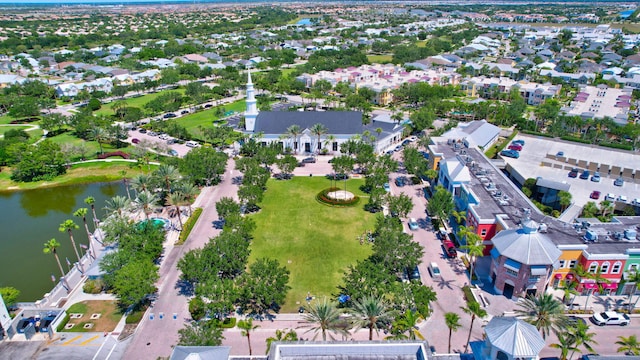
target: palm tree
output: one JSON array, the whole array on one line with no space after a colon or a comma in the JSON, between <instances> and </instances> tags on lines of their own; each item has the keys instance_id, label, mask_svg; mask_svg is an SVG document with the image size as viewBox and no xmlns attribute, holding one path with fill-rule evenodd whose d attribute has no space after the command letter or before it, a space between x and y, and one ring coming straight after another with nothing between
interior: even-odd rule
<instances>
[{"instance_id":1,"label":"palm tree","mask_svg":"<svg viewBox=\"0 0 640 360\"><path fill-rule=\"evenodd\" d=\"M248 341L249 353L249 355L252 355L252 350L250 340L250 334L251 332L259 327L259 325L253 325L253 319L251 318L247 318L249 319L239 321L237 325L240 330L241 328L241 332L242 336L246 336Z\"/></svg>"},{"instance_id":2,"label":"palm tree","mask_svg":"<svg viewBox=\"0 0 640 360\"><path fill-rule=\"evenodd\" d=\"M188 205L189 209L189 215L190 217L192 213L192 209L191 207L194 201L195 201L195 197L198 195L199 191L198 187L190 183L185 182L180 185L179 190L184 196L186 205Z\"/></svg>"},{"instance_id":3,"label":"palm tree","mask_svg":"<svg viewBox=\"0 0 640 360\"><path fill-rule=\"evenodd\" d=\"M298 154L297 153L298 147L299 147L297 143L298 141L298 137L301 133L302 131L299 125L294 124L294 125L289 126L286 131L289 136L293 138L293 147L294 153Z\"/></svg>"},{"instance_id":4,"label":"palm tree","mask_svg":"<svg viewBox=\"0 0 640 360\"><path fill-rule=\"evenodd\" d=\"M332 332L339 333L344 335L348 333L346 329L342 326L343 322L340 317L342 313L336 306L325 297L320 301L316 301L308 306L305 307L305 313L303 318L308 324L301 327L304 328L309 327L309 329L304 333L312 331L314 332L313 340L317 339L318 333L321 333L323 342L327 340L327 333L329 333L329 337L331 340L335 340L331 334Z\"/></svg>"},{"instance_id":5,"label":"palm tree","mask_svg":"<svg viewBox=\"0 0 640 360\"><path fill-rule=\"evenodd\" d=\"M325 137L325 141L324 142L325 146L329 146L331 144L336 141L336 137L333 135L329 135Z\"/></svg>"},{"instance_id":6,"label":"palm tree","mask_svg":"<svg viewBox=\"0 0 640 360\"><path fill-rule=\"evenodd\" d=\"M536 297L528 297L517 305L522 308L515 310L515 313L524 318L525 321L535 326L540 331L544 340L552 328L556 333L561 330L566 322L563 306L561 302L557 300L550 294L543 293Z\"/></svg>"},{"instance_id":7,"label":"palm tree","mask_svg":"<svg viewBox=\"0 0 640 360\"><path fill-rule=\"evenodd\" d=\"M95 252L93 251L92 240L92 235L90 231L89 230L86 218L86 214L88 213L88 209L86 208L79 208L74 212L74 216L82 218L85 230L86 231L89 242L89 246L90 254L94 254L95 257Z\"/></svg>"},{"instance_id":8,"label":"palm tree","mask_svg":"<svg viewBox=\"0 0 640 360\"><path fill-rule=\"evenodd\" d=\"M604 200L600 202L600 204L601 216L606 217L614 208L614 206L612 202L608 200Z\"/></svg>"},{"instance_id":9,"label":"palm tree","mask_svg":"<svg viewBox=\"0 0 640 360\"><path fill-rule=\"evenodd\" d=\"M152 206L156 204L160 200L156 194L149 191L141 191L138 195L135 201L136 205L137 205L138 209L144 211L146 219L149 220L149 214Z\"/></svg>"},{"instance_id":10,"label":"palm tree","mask_svg":"<svg viewBox=\"0 0 640 360\"><path fill-rule=\"evenodd\" d=\"M158 168L154 173L156 177L163 181L166 188L167 193L171 193L171 184L181 176L178 171L173 165L161 164Z\"/></svg>"},{"instance_id":11,"label":"palm tree","mask_svg":"<svg viewBox=\"0 0 640 360\"><path fill-rule=\"evenodd\" d=\"M640 343L639 343L636 335L631 335L627 337L623 336L618 336L619 340L614 343L621 346L617 350L618 353L622 352L626 355L640 355Z\"/></svg>"},{"instance_id":12,"label":"palm tree","mask_svg":"<svg viewBox=\"0 0 640 360\"><path fill-rule=\"evenodd\" d=\"M388 324L393 320L395 313L382 298L376 298L372 296L367 296L360 300L355 302L351 312L353 319L353 323L356 328L369 328L369 340L373 340L373 333L374 329L378 332L380 328Z\"/></svg>"},{"instance_id":13,"label":"palm tree","mask_svg":"<svg viewBox=\"0 0 640 360\"><path fill-rule=\"evenodd\" d=\"M567 356L570 350L574 352L579 349L575 345L575 338L569 333L561 332L557 334L558 343L549 344L551 348L552 347L561 350L560 360L567 360Z\"/></svg>"},{"instance_id":14,"label":"palm tree","mask_svg":"<svg viewBox=\"0 0 640 360\"><path fill-rule=\"evenodd\" d=\"M104 208L109 215L114 214L121 218L124 216L124 211L128 210L130 206L130 202L127 198L123 196L117 195L106 201L106 204Z\"/></svg>"},{"instance_id":15,"label":"palm tree","mask_svg":"<svg viewBox=\"0 0 640 360\"><path fill-rule=\"evenodd\" d=\"M469 258L469 265L470 267L469 272L470 282L472 282L474 277L473 268L477 257L482 256L484 252L485 245L483 244L481 236L475 232L475 229L471 226L466 226L460 229L465 229L461 233L464 234L466 244L461 247L466 250L467 250Z\"/></svg>"},{"instance_id":16,"label":"palm tree","mask_svg":"<svg viewBox=\"0 0 640 360\"><path fill-rule=\"evenodd\" d=\"M317 144L317 148L318 154L320 151L322 142L321 141L321 136L326 134L328 131L327 127L323 124L321 123L317 123L312 126L310 130L312 134L316 135L318 140Z\"/></svg>"},{"instance_id":17,"label":"palm tree","mask_svg":"<svg viewBox=\"0 0 640 360\"><path fill-rule=\"evenodd\" d=\"M126 170L122 170L118 172L121 175L123 182L124 183L128 199L131 199L131 197L129 189L129 182L127 178L126 177L127 172Z\"/></svg>"},{"instance_id":18,"label":"palm tree","mask_svg":"<svg viewBox=\"0 0 640 360\"><path fill-rule=\"evenodd\" d=\"M587 298L585 304L585 308L586 310L591 296L597 290L598 294L602 293L603 291L603 285L601 284L606 284L610 283L610 280L602 276L601 269L598 269L595 273L591 273L591 274L590 278L594 280L595 280L597 287L598 288L589 290Z\"/></svg>"},{"instance_id":19,"label":"palm tree","mask_svg":"<svg viewBox=\"0 0 640 360\"><path fill-rule=\"evenodd\" d=\"M272 343L275 341L281 342L282 341L298 341L298 337L296 331L291 329L287 329L283 330L277 329L275 333L275 337L270 337L266 339L266 346L267 344L266 354L268 354L270 350Z\"/></svg>"},{"instance_id":20,"label":"palm tree","mask_svg":"<svg viewBox=\"0 0 640 360\"><path fill-rule=\"evenodd\" d=\"M579 295L579 293L576 289L578 285L578 283L574 281L573 281L566 283L563 289L564 292L563 297L563 301L565 305L571 304L572 307L573 305L573 301L575 298L575 296Z\"/></svg>"},{"instance_id":21,"label":"palm tree","mask_svg":"<svg viewBox=\"0 0 640 360\"><path fill-rule=\"evenodd\" d=\"M62 275L64 277L65 275L57 253L57 249L62 245L54 238L53 238L49 240L50 241L44 243L44 247L43 252L46 254L52 253L54 255Z\"/></svg>"},{"instance_id":22,"label":"palm tree","mask_svg":"<svg viewBox=\"0 0 640 360\"><path fill-rule=\"evenodd\" d=\"M403 331L409 331L408 336L404 337L409 339L414 340L418 339L423 340L425 339L419 330L417 324L419 320L424 318L416 311L409 310L407 309L403 315L396 320L394 326Z\"/></svg>"},{"instance_id":23,"label":"palm tree","mask_svg":"<svg viewBox=\"0 0 640 360\"><path fill-rule=\"evenodd\" d=\"M90 196L84 199L85 204L90 205L92 211L93 217L94 232L96 229L96 224L98 221L95 210L95 199L91 196Z\"/></svg>"},{"instance_id":24,"label":"palm tree","mask_svg":"<svg viewBox=\"0 0 640 360\"><path fill-rule=\"evenodd\" d=\"M572 329L571 327L569 333L571 337L573 337L576 348L583 346L586 350L590 352L594 352L592 345L598 343L592 338L597 334L588 332L590 327L585 323L578 321ZM570 359L572 358L575 352L580 350L575 349L571 354Z\"/></svg>"},{"instance_id":25,"label":"palm tree","mask_svg":"<svg viewBox=\"0 0 640 360\"><path fill-rule=\"evenodd\" d=\"M63 222L59 227L59 231L62 232L67 232L68 234L73 247L73 249L78 259L79 264L81 269L82 269L82 264L81 259L77 250L75 242L73 237L72 230L74 229L78 229L79 227L80 226L76 225L74 221L70 219L68 219Z\"/></svg>"},{"instance_id":26,"label":"palm tree","mask_svg":"<svg viewBox=\"0 0 640 360\"><path fill-rule=\"evenodd\" d=\"M465 347L465 353L467 353L474 322L476 316L482 318L486 316L487 314L486 310L482 309L478 302L472 301L467 304L467 307L460 307L466 314L471 315L471 322L467 340Z\"/></svg>"},{"instance_id":27,"label":"palm tree","mask_svg":"<svg viewBox=\"0 0 640 360\"><path fill-rule=\"evenodd\" d=\"M174 206L175 208L178 220L179 220L180 228L182 230L183 226L181 218L180 206L184 204L185 202L185 196L180 192L177 191L170 194L169 195L166 200L166 204L170 206Z\"/></svg>"},{"instance_id":28,"label":"palm tree","mask_svg":"<svg viewBox=\"0 0 640 360\"><path fill-rule=\"evenodd\" d=\"M447 312L446 314L445 312L445 323L448 328L449 328L448 349L448 353L451 353L451 341L452 333L461 327L460 320L460 316L456 313L451 312Z\"/></svg>"},{"instance_id":29,"label":"palm tree","mask_svg":"<svg viewBox=\"0 0 640 360\"><path fill-rule=\"evenodd\" d=\"M557 195L558 195L558 200L563 212L569 205L570 205L572 200L572 196L569 192L565 191L559 191Z\"/></svg>"},{"instance_id":30,"label":"palm tree","mask_svg":"<svg viewBox=\"0 0 640 360\"><path fill-rule=\"evenodd\" d=\"M628 301L629 307L629 313L633 313L633 308L634 310L635 306L640 298L640 294L637 299L635 303L636 304L632 304L632 297L634 293L638 290L640 290L640 272L636 271L634 272L627 272L627 274L626 279L627 283L635 283L636 287L629 290L629 297Z\"/></svg>"}]
</instances>

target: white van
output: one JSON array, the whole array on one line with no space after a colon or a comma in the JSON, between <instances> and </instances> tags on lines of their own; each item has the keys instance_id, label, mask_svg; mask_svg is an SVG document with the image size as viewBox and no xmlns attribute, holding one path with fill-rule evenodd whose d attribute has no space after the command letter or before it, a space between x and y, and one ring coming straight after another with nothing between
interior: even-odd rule
<instances>
[{"instance_id":1,"label":"white van","mask_svg":"<svg viewBox=\"0 0 640 360\"><path fill-rule=\"evenodd\" d=\"M435 262L431 262L428 267L430 274L433 278L439 277L442 275L438 266Z\"/></svg>"},{"instance_id":2,"label":"white van","mask_svg":"<svg viewBox=\"0 0 640 360\"><path fill-rule=\"evenodd\" d=\"M201 145L197 142L193 141L188 141L184 144L188 147L194 148L199 146Z\"/></svg>"}]
</instances>

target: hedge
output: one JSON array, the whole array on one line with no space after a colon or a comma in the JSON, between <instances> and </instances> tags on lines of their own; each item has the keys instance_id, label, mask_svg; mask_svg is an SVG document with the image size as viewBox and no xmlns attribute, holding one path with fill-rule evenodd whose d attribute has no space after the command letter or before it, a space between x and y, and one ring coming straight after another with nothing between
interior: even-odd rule
<instances>
[{"instance_id":1,"label":"hedge","mask_svg":"<svg viewBox=\"0 0 640 360\"><path fill-rule=\"evenodd\" d=\"M178 240L176 244L179 245L184 243L188 237L198 219L202 212L202 208L196 208L193 212L192 214L183 225L183 229Z\"/></svg>"},{"instance_id":2,"label":"hedge","mask_svg":"<svg viewBox=\"0 0 640 360\"><path fill-rule=\"evenodd\" d=\"M497 154L510 144L510 143L513 139L519 133L516 129L511 135L502 142L498 144L496 144L490 147L485 153L486 156L491 159L491 158L495 158Z\"/></svg>"},{"instance_id":3,"label":"hedge","mask_svg":"<svg viewBox=\"0 0 640 360\"><path fill-rule=\"evenodd\" d=\"M354 195L354 198L347 200L343 200L333 199L328 197L328 193L343 190L336 187L331 187L323 190L317 194L316 199L319 203L331 206L345 206L347 207L354 206L359 203L360 198Z\"/></svg>"},{"instance_id":4,"label":"hedge","mask_svg":"<svg viewBox=\"0 0 640 360\"><path fill-rule=\"evenodd\" d=\"M466 302L468 303L466 304L476 303L478 303L477 302L474 297L471 288L467 285L466 285L462 287L462 288Z\"/></svg>"},{"instance_id":5,"label":"hedge","mask_svg":"<svg viewBox=\"0 0 640 360\"><path fill-rule=\"evenodd\" d=\"M521 130L522 133L529 135L539 136L543 137L552 138L555 136L545 133L544 133L528 130Z\"/></svg>"},{"instance_id":6,"label":"hedge","mask_svg":"<svg viewBox=\"0 0 640 360\"><path fill-rule=\"evenodd\" d=\"M218 319L213 319L214 323L217 327L222 328L229 329L235 327L236 323L236 318L234 317L228 317L221 321Z\"/></svg>"},{"instance_id":7,"label":"hedge","mask_svg":"<svg viewBox=\"0 0 640 360\"><path fill-rule=\"evenodd\" d=\"M111 157L117 157L115 156L121 157L124 159L129 159L130 157L130 155L129 154L122 151L117 151L113 152L110 152L101 154L96 157L99 159L105 159Z\"/></svg>"},{"instance_id":8,"label":"hedge","mask_svg":"<svg viewBox=\"0 0 640 360\"><path fill-rule=\"evenodd\" d=\"M68 323L70 319L70 315L67 313L64 318L60 323L57 328L56 331L59 332L63 331L67 323Z\"/></svg>"}]
</instances>

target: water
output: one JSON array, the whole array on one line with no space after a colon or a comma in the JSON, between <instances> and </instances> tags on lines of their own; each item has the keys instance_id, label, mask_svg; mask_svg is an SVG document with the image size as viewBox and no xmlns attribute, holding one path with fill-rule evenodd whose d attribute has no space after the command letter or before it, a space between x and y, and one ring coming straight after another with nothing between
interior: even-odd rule
<instances>
[{"instance_id":1,"label":"water","mask_svg":"<svg viewBox=\"0 0 640 360\"><path fill-rule=\"evenodd\" d=\"M311 19L309 18L302 18L304 19L300 19L296 24L296 25L303 26L311 25L312 23Z\"/></svg>"},{"instance_id":2,"label":"water","mask_svg":"<svg viewBox=\"0 0 640 360\"><path fill-rule=\"evenodd\" d=\"M0 242L0 287L13 286L21 291L20 301L34 301L42 298L44 294L52 289L51 275L61 276L54 255L43 253L44 243L53 237L62 245L57 249L64 270L68 271L66 257L72 262L77 261L68 234L58 231L59 225L67 219L72 219L80 227L72 232L80 253L80 244L89 244L82 220L72 214L79 208L84 207L88 209L87 218L89 229L93 231L91 208L83 202L89 196L94 197L97 217L103 218L105 201L116 195L127 195L122 182L76 185L0 194L0 227L1 231Z\"/></svg>"}]
</instances>

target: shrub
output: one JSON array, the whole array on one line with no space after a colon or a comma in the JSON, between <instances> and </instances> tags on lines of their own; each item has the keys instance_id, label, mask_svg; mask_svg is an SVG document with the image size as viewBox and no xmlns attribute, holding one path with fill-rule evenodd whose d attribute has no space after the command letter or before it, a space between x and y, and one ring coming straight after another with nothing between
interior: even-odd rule
<instances>
[{"instance_id":1,"label":"shrub","mask_svg":"<svg viewBox=\"0 0 640 360\"><path fill-rule=\"evenodd\" d=\"M471 289L468 285L464 285L462 289L464 294L464 297L466 301L468 304L473 303L477 303L477 302L474 297Z\"/></svg>"},{"instance_id":2,"label":"shrub","mask_svg":"<svg viewBox=\"0 0 640 360\"><path fill-rule=\"evenodd\" d=\"M360 198L354 195L354 198L347 200L331 199L333 198L328 197L328 193L341 190L340 188L334 187L330 187L332 188L325 189L318 193L316 197L317 201L323 204L331 206L354 206L359 202Z\"/></svg>"},{"instance_id":3,"label":"shrub","mask_svg":"<svg viewBox=\"0 0 640 360\"><path fill-rule=\"evenodd\" d=\"M83 287L83 291L86 293L91 294L98 294L102 292L104 287L104 285L103 281L99 279L94 279L96 280L87 280L85 283Z\"/></svg>"},{"instance_id":4,"label":"shrub","mask_svg":"<svg viewBox=\"0 0 640 360\"><path fill-rule=\"evenodd\" d=\"M205 304L201 298L199 297L195 297L189 301L189 311L193 320L197 321L201 319L205 316L206 312L206 308Z\"/></svg>"},{"instance_id":5,"label":"shrub","mask_svg":"<svg viewBox=\"0 0 640 360\"><path fill-rule=\"evenodd\" d=\"M105 159L110 157L114 157L118 156L124 159L129 159L130 157L130 155L129 154L122 151L116 151L114 152L104 153L97 156L98 159Z\"/></svg>"},{"instance_id":6,"label":"shrub","mask_svg":"<svg viewBox=\"0 0 640 360\"><path fill-rule=\"evenodd\" d=\"M67 313L62 321L61 321L56 330L58 332L60 332L64 330L64 328L69 321L70 319L70 315Z\"/></svg>"},{"instance_id":7,"label":"shrub","mask_svg":"<svg viewBox=\"0 0 640 360\"><path fill-rule=\"evenodd\" d=\"M606 147L625 150L632 151L633 151L633 146L628 144L608 143L600 143L601 146Z\"/></svg>"},{"instance_id":8,"label":"shrub","mask_svg":"<svg viewBox=\"0 0 640 360\"><path fill-rule=\"evenodd\" d=\"M127 314L126 321L125 319L126 324L138 324L144 315L146 309L141 309L133 312L128 315Z\"/></svg>"},{"instance_id":9,"label":"shrub","mask_svg":"<svg viewBox=\"0 0 640 360\"><path fill-rule=\"evenodd\" d=\"M191 216L183 225L183 229L177 242L178 245L184 243L188 237L198 219L202 212L202 208L196 208L193 212Z\"/></svg>"},{"instance_id":10,"label":"shrub","mask_svg":"<svg viewBox=\"0 0 640 360\"><path fill-rule=\"evenodd\" d=\"M218 327L223 328L227 328L227 329L235 327L236 323L236 318L232 317L228 317L221 321L218 319L214 319L214 324Z\"/></svg>"}]
</instances>

